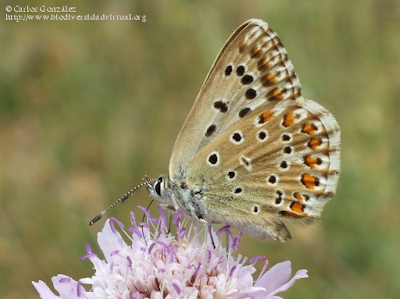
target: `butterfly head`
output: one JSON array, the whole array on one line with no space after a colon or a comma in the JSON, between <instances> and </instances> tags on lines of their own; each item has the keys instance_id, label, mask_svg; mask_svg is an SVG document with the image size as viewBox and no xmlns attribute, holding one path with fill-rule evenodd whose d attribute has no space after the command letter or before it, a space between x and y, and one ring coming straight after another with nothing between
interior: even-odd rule
<instances>
[{"instance_id":1,"label":"butterfly head","mask_svg":"<svg viewBox=\"0 0 400 299\"><path fill-rule=\"evenodd\" d=\"M156 200L162 202L167 209L176 211L179 209L183 210L186 214L198 220L204 219L205 215L205 208L202 204L200 199L202 195L198 192L188 189L185 185L178 185L173 181L166 177L162 176L157 179L149 180L147 182L147 189L151 197Z\"/></svg>"},{"instance_id":2,"label":"butterfly head","mask_svg":"<svg viewBox=\"0 0 400 299\"><path fill-rule=\"evenodd\" d=\"M152 179L147 181L147 189L149 193L152 198L160 201L164 201L166 188L166 178L162 176L157 179Z\"/></svg>"},{"instance_id":3,"label":"butterfly head","mask_svg":"<svg viewBox=\"0 0 400 299\"><path fill-rule=\"evenodd\" d=\"M181 198L180 192L175 189L177 189L174 183L170 180L163 176L161 176L157 179L151 179L146 181L147 190L151 198L155 200L159 201L165 204L170 207L175 207L172 209L177 210L178 208L175 198Z\"/></svg>"}]
</instances>

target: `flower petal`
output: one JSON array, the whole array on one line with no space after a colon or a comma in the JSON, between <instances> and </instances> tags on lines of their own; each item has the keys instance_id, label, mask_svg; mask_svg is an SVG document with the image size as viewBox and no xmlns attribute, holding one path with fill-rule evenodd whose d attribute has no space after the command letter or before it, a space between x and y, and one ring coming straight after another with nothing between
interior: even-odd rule
<instances>
[{"instance_id":1,"label":"flower petal","mask_svg":"<svg viewBox=\"0 0 400 299\"><path fill-rule=\"evenodd\" d=\"M114 233L109 223L110 221L111 220L107 220L104 227L102 231L98 233L98 243L100 247L103 252L107 262L111 261L110 257L113 251L120 250L122 249L124 244L126 245L120 235L117 231Z\"/></svg>"},{"instance_id":2,"label":"flower petal","mask_svg":"<svg viewBox=\"0 0 400 299\"><path fill-rule=\"evenodd\" d=\"M291 261L286 261L275 265L270 269L256 282L255 286L261 287L265 287L265 292L270 295L274 295L278 293L286 290L292 286L297 279L304 278L308 277L306 270L302 270L298 271L292 279L288 281L292 272L291 267Z\"/></svg>"},{"instance_id":3,"label":"flower petal","mask_svg":"<svg viewBox=\"0 0 400 299\"><path fill-rule=\"evenodd\" d=\"M295 281L302 278L306 278L308 277L307 270L303 270L305 269L297 271L293 278L285 284L283 285L272 293L271 294L273 295L287 290L292 286L294 285Z\"/></svg>"},{"instance_id":4,"label":"flower petal","mask_svg":"<svg viewBox=\"0 0 400 299\"><path fill-rule=\"evenodd\" d=\"M67 276L59 274L59 275L53 277L52 280L54 287L59 293L60 294L62 299L74 299L83 298L78 296L78 286L81 287L79 283L76 281L72 279Z\"/></svg>"},{"instance_id":5,"label":"flower petal","mask_svg":"<svg viewBox=\"0 0 400 299\"><path fill-rule=\"evenodd\" d=\"M50 289L44 282L40 280L39 282L32 282L32 283L36 289L42 299L59 299L60 297L55 295Z\"/></svg>"}]
</instances>

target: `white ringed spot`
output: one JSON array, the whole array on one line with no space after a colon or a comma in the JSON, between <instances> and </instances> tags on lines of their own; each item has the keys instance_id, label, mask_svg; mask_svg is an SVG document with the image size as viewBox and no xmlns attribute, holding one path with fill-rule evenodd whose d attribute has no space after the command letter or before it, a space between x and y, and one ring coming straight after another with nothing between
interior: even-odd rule
<instances>
[{"instance_id":1,"label":"white ringed spot","mask_svg":"<svg viewBox=\"0 0 400 299\"><path fill-rule=\"evenodd\" d=\"M235 144L238 145L243 143L245 139L243 134L242 131L238 130L234 131L230 137L230 141Z\"/></svg>"},{"instance_id":2,"label":"white ringed spot","mask_svg":"<svg viewBox=\"0 0 400 299\"><path fill-rule=\"evenodd\" d=\"M233 189L234 196L235 195L239 195L243 193L243 188L241 187L237 187Z\"/></svg>"},{"instance_id":3,"label":"white ringed spot","mask_svg":"<svg viewBox=\"0 0 400 299\"><path fill-rule=\"evenodd\" d=\"M262 130L258 131L257 136L257 141L262 142L266 141L268 138L268 131L264 129L260 129Z\"/></svg>"},{"instance_id":4,"label":"white ringed spot","mask_svg":"<svg viewBox=\"0 0 400 299\"><path fill-rule=\"evenodd\" d=\"M259 205L255 204L252 208L251 212L253 213L251 214L257 214L261 211L261 207Z\"/></svg>"},{"instance_id":5,"label":"white ringed spot","mask_svg":"<svg viewBox=\"0 0 400 299\"><path fill-rule=\"evenodd\" d=\"M291 142L293 138L292 134L288 133L283 133L281 136L281 138L282 142L287 143Z\"/></svg>"},{"instance_id":6,"label":"white ringed spot","mask_svg":"<svg viewBox=\"0 0 400 299\"><path fill-rule=\"evenodd\" d=\"M291 163L290 165L290 161L284 160L280 162L278 166L280 170L285 171L289 170Z\"/></svg>"},{"instance_id":7,"label":"white ringed spot","mask_svg":"<svg viewBox=\"0 0 400 299\"><path fill-rule=\"evenodd\" d=\"M207 164L212 167L217 167L220 163L220 157L218 152L214 151L210 153L207 158Z\"/></svg>"},{"instance_id":8,"label":"white ringed spot","mask_svg":"<svg viewBox=\"0 0 400 299\"><path fill-rule=\"evenodd\" d=\"M266 180L267 184L271 186L275 186L277 185L279 180L279 176L275 174L269 174L271 175L267 176Z\"/></svg>"},{"instance_id":9,"label":"white ringed spot","mask_svg":"<svg viewBox=\"0 0 400 299\"><path fill-rule=\"evenodd\" d=\"M237 174L236 171L229 171L227 174L226 178L228 179L226 180L232 181L236 178Z\"/></svg>"}]
</instances>

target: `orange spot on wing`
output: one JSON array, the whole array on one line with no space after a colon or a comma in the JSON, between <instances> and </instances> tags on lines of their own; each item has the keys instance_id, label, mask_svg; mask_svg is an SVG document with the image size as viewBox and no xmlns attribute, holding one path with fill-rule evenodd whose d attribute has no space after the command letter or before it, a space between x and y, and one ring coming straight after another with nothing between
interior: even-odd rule
<instances>
[{"instance_id":1,"label":"orange spot on wing","mask_svg":"<svg viewBox=\"0 0 400 299\"><path fill-rule=\"evenodd\" d=\"M287 211L282 211L280 212L281 214L282 215L286 217L297 218L302 218L306 216L305 214L299 214L301 215Z\"/></svg>"},{"instance_id":2,"label":"orange spot on wing","mask_svg":"<svg viewBox=\"0 0 400 299\"><path fill-rule=\"evenodd\" d=\"M274 89L268 92L266 96L266 97L268 100L269 101L278 101L283 100L285 96L284 92L286 91L286 88L283 88L282 90L278 88L274 88ZM270 74L271 77L270 77L267 75L265 80L268 80L268 78L272 78L275 75ZM270 81L264 81L267 82L272 82ZM276 83L275 81L271 83ZM265 85L263 86L267 86L269 85ZM274 80L276 80L275 78Z\"/></svg>"},{"instance_id":3,"label":"orange spot on wing","mask_svg":"<svg viewBox=\"0 0 400 299\"><path fill-rule=\"evenodd\" d=\"M306 187L306 188L314 190L313 189L317 186L319 186L319 179L315 177L308 173L306 173L302 175L301 181Z\"/></svg>"},{"instance_id":4,"label":"orange spot on wing","mask_svg":"<svg viewBox=\"0 0 400 299\"><path fill-rule=\"evenodd\" d=\"M292 202L292 204L290 206L291 209L295 212L300 214L303 213L304 209L304 207L301 203L297 202Z\"/></svg>"},{"instance_id":5,"label":"orange spot on wing","mask_svg":"<svg viewBox=\"0 0 400 299\"><path fill-rule=\"evenodd\" d=\"M292 112L290 112L284 116L283 126L284 125L286 127L290 126L294 124L294 113Z\"/></svg>"},{"instance_id":6,"label":"orange spot on wing","mask_svg":"<svg viewBox=\"0 0 400 299\"><path fill-rule=\"evenodd\" d=\"M257 64L257 67L260 72L263 72L267 71L271 67L268 61L268 58L267 60L264 56L264 58L260 59Z\"/></svg>"},{"instance_id":7,"label":"orange spot on wing","mask_svg":"<svg viewBox=\"0 0 400 299\"><path fill-rule=\"evenodd\" d=\"M303 125L302 132L310 135L314 135L318 129L314 124L310 123L306 123Z\"/></svg>"},{"instance_id":8,"label":"orange spot on wing","mask_svg":"<svg viewBox=\"0 0 400 299\"><path fill-rule=\"evenodd\" d=\"M321 160L320 158L316 158L310 155L307 155L303 157L304 161L304 163L308 166L315 169L316 165L320 165L322 161Z\"/></svg>"},{"instance_id":9,"label":"orange spot on wing","mask_svg":"<svg viewBox=\"0 0 400 299\"><path fill-rule=\"evenodd\" d=\"M261 49L256 45L251 49L250 56L251 54L251 58L256 58L260 57L263 53Z\"/></svg>"},{"instance_id":10,"label":"orange spot on wing","mask_svg":"<svg viewBox=\"0 0 400 299\"><path fill-rule=\"evenodd\" d=\"M276 78L274 74L270 73L268 73L267 77L270 82L272 82L276 83ZM278 91L277 93L279 93ZM276 93L275 95L277 95Z\"/></svg>"},{"instance_id":11,"label":"orange spot on wing","mask_svg":"<svg viewBox=\"0 0 400 299\"><path fill-rule=\"evenodd\" d=\"M267 121L271 120L274 116L272 112L268 111L266 112L261 115L261 119L265 120L264 121L264 122Z\"/></svg>"},{"instance_id":12,"label":"orange spot on wing","mask_svg":"<svg viewBox=\"0 0 400 299\"><path fill-rule=\"evenodd\" d=\"M303 198L300 193L296 192L292 195L299 201L302 202L303 200Z\"/></svg>"},{"instance_id":13,"label":"orange spot on wing","mask_svg":"<svg viewBox=\"0 0 400 299\"><path fill-rule=\"evenodd\" d=\"M316 150L316 148L322 144L322 140L320 138L312 137L309 142L308 145L311 148L315 150Z\"/></svg>"},{"instance_id":14,"label":"orange spot on wing","mask_svg":"<svg viewBox=\"0 0 400 299\"><path fill-rule=\"evenodd\" d=\"M265 87L274 85L277 81L275 75L272 73L268 73L268 74L261 78L260 80L263 86L265 86ZM272 97L276 97L276 96L281 93L276 89L274 89L272 93Z\"/></svg>"}]
</instances>

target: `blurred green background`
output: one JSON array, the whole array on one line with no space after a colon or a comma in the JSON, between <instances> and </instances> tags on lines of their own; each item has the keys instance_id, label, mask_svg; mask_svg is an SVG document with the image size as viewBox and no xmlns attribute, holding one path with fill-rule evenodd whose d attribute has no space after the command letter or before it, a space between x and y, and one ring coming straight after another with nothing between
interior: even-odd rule
<instances>
[{"instance_id":1,"label":"blurred green background","mask_svg":"<svg viewBox=\"0 0 400 299\"><path fill-rule=\"evenodd\" d=\"M305 96L319 102L334 114L342 129L342 171L337 194L325 209L320 223L311 227L290 227L294 239L284 244L262 242L244 236L239 251L246 256L267 255L271 264L290 259L294 270L308 268L310 279L298 281L291 290L283 294L286 298L400 298L400 254L399 221L400 145L400 3L396 0L345 0L197 1L127 1L103 1L92 3L80 1L40 1L2 1L3 16L0 27L0 287L2 298L39 298L30 281L44 280L48 284L53 275L64 273L76 279L94 274L89 261L80 262L79 258L85 253L84 242L89 242L97 253L96 234L102 227L103 221L91 228L86 224L94 215L139 182L145 174L154 177L167 173L170 154L177 134L216 55L230 34L248 18L260 18L268 22L280 35L300 78ZM13 22L4 20L6 4L19 6L62 5L76 6L77 14L130 14L146 15L146 22L104 21ZM148 205L149 199L144 189L108 214L129 224L129 211L138 205Z\"/></svg>"}]
</instances>

